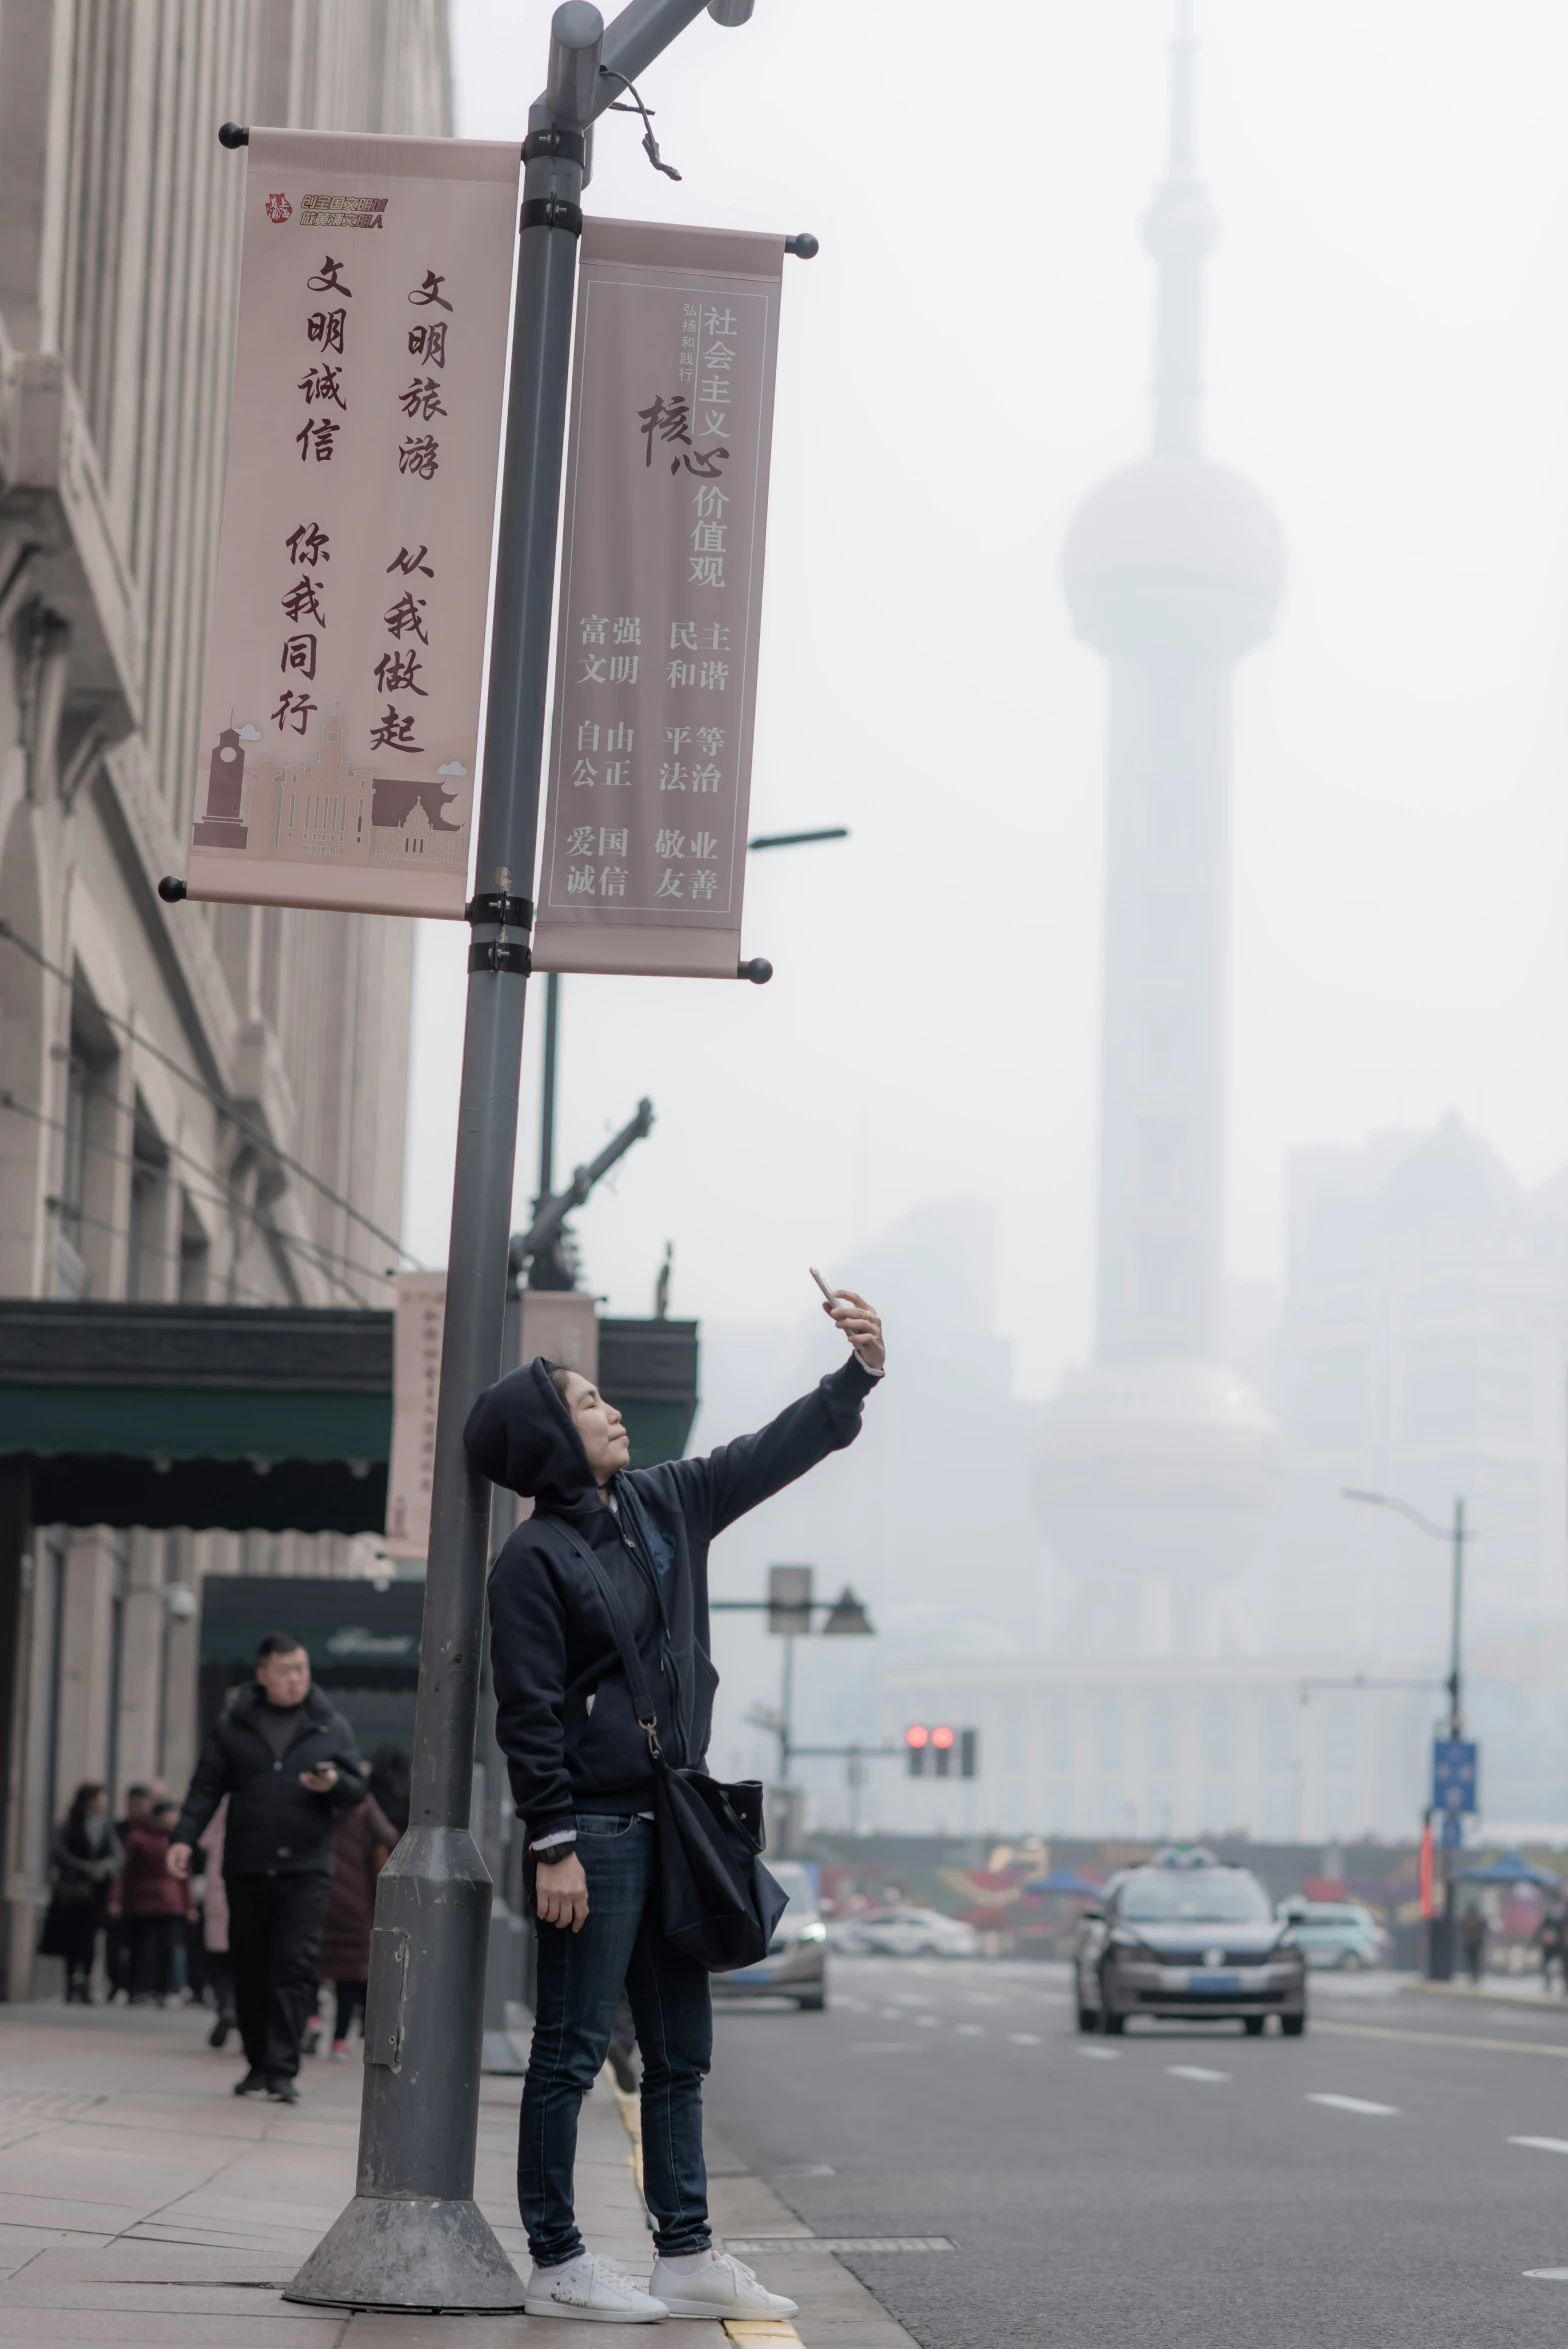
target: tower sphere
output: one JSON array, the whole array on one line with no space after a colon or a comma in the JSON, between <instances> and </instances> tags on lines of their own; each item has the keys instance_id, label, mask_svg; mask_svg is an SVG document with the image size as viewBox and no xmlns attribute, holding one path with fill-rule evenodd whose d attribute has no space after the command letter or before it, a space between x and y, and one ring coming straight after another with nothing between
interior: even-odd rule
<instances>
[{"instance_id":1,"label":"tower sphere","mask_svg":"<svg viewBox=\"0 0 1568 2349\"><path fill-rule=\"evenodd\" d=\"M1280 528L1264 497L1236 472L1198 455L1158 453L1118 471L1090 494L1072 523L1064 552L1064 585L1077 633L1106 655L1176 648L1234 658L1267 635L1285 584L1286 556Z\"/></svg>"}]
</instances>

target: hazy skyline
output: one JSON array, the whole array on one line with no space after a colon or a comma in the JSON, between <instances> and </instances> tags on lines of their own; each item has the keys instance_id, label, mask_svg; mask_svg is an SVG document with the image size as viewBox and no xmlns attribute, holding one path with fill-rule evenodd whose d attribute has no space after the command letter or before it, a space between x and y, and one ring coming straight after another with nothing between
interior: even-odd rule
<instances>
[{"instance_id":1,"label":"hazy skyline","mask_svg":"<svg viewBox=\"0 0 1568 2349\"><path fill-rule=\"evenodd\" d=\"M683 982L570 981L563 1043L562 1164L587 1157L648 1091L660 1123L578 1225L590 1284L620 1311L646 1312L666 1236L677 1244L674 1310L716 1321L792 1322L807 1304L806 1262L852 1279L856 1249L916 1202L975 1193L998 1207L1000 1328L1015 1340L1023 1391L1043 1395L1089 1344L1098 1079L1105 683L1101 661L1073 637L1059 582L1062 537L1082 497L1147 445L1153 279L1140 221L1163 160L1168 4L1003 7L1014 63L984 74L1016 90L987 147L952 134L952 84L975 70L960 13L919 0L844 13L819 0L759 0L753 24L730 34L701 19L646 80L678 186L653 175L620 117L601 125L590 205L605 212L818 232L821 258L787 265L754 808L759 827L846 821L849 843L753 860L746 938L778 971L767 990ZM1568 1097L1556 1078L1555 1013L1568 965L1557 905L1565 863L1564 581L1555 524L1568 490L1568 340L1557 317L1556 234L1568 189L1553 101L1568 69L1568 19L1542 4L1470 12L1390 0L1374 13L1204 0L1198 11L1198 157L1222 226L1208 278L1206 445L1257 483L1284 523L1291 579L1273 638L1239 672L1234 807L1230 1271L1245 1280L1281 1278L1285 1154L1462 1111L1527 1184L1568 1162ZM423 928L407 1231L426 1262L443 1259L464 938ZM549 1L453 0L461 132L511 136L542 76ZM842 87L849 37L880 69L875 109L846 136L821 94ZM533 995L519 1191L533 1188L539 991Z\"/></svg>"}]
</instances>

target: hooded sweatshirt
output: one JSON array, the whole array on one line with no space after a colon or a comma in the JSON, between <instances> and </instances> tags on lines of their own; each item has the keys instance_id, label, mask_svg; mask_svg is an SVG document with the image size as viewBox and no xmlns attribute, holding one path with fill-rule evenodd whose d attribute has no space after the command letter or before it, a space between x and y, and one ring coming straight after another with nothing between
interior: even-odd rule
<instances>
[{"instance_id":1,"label":"hooded sweatshirt","mask_svg":"<svg viewBox=\"0 0 1568 2349\"><path fill-rule=\"evenodd\" d=\"M652 1763L626 1686L610 1618L587 1567L561 1532L566 1523L588 1544L622 1600L657 1707L661 1747L670 1763L700 1766L706 1753L718 1676L709 1658L708 1547L717 1533L859 1435L864 1398L879 1379L853 1356L768 1425L705 1456L617 1474L604 1505L570 1414L538 1358L509 1374L479 1397L464 1428L468 1456L488 1479L535 1501L535 1513L512 1533L491 1569L489 1599L498 1734L518 1811L534 1844L573 1827L578 1809L631 1815L652 1808Z\"/></svg>"}]
</instances>

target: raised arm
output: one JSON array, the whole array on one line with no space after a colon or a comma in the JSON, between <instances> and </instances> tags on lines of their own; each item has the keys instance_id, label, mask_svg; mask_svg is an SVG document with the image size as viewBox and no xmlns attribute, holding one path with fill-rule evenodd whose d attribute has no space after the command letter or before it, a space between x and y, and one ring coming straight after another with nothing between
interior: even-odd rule
<instances>
[{"instance_id":1,"label":"raised arm","mask_svg":"<svg viewBox=\"0 0 1568 2349\"><path fill-rule=\"evenodd\" d=\"M681 1508L708 1539L811 1469L832 1452L847 1447L860 1432L864 1399L881 1377L884 1353L881 1323L873 1307L851 1292L839 1292L830 1315L855 1348L847 1361L758 1432L737 1438L703 1458L672 1463L658 1470L634 1472L631 1481L667 1479Z\"/></svg>"}]
</instances>

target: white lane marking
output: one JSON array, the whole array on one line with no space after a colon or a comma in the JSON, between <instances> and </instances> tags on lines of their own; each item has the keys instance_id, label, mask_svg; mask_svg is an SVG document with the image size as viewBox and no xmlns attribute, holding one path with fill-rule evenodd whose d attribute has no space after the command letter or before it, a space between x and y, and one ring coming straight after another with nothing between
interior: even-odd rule
<instances>
[{"instance_id":1,"label":"white lane marking","mask_svg":"<svg viewBox=\"0 0 1568 2349\"><path fill-rule=\"evenodd\" d=\"M972 2005L977 2004L994 2007L1006 2003L1002 1998L994 1994L965 1989L961 1994L966 2002Z\"/></svg>"},{"instance_id":2,"label":"white lane marking","mask_svg":"<svg viewBox=\"0 0 1568 2349\"><path fill-rule=\"evenodd\" d=\"M887 2007L879 2011L882 2020L896 2022L903 2022L906 2018L903 2010L899 2007Z\"/></svg>"},{"instance_id":3,"label":"white lane marking","mask_svg":"<svg viewBox=\"0 0 1568 2349\"><path fill-rule=\"evenodd\" d=\"M1568 2140L1545 2136L1521 2135L1508 2138L1509 2144L1545 2151L1568 2155Z\"/></svg>"},{"instance_id":4,"label":"white lane marking","mask_svg":"<svg viewBox=\"0 0 1568 2349\"><path fill-rule=\"evenodd\" d=\"M954 2027L958 2035L964 2035L973 2036L984 2035L984 2027L974 2023L960 2023Z\"/></svg>"},{"instance_id":5,"label":"white lane marking","mask_svg":"<svg viewBox=\"0 0 1568 2349\"><path fill-rule=\"evenodd\" d=\"M801 2163L786 2166L775 2174L783 2178L833 2177L837 2174L833 2166L823 2163Z\"/></svg>"},{"instance_id":6,"label":"white lane marking","mask_svg":"<svg viewBox=\"0 0 1568 2349\"><path fill-rule=\"evenodd\" d=\"M1568 2281L1568 2268L1556 2267L1522 2271L1526 2278L1541 2280Z\"/></svg>"},{"instance_id":7,"label":"white lane marking","mask_svg":"<svg viewBox=\"0 0 1568 2349\"><path fill-rule=\"evenodd\" d=\"M1121 2051L1092 2045L1079 2046L1078 2053L1087 2058L1101 2060L1119 2060Z\"/></svg>"},{"instance_id":8,"label":"white lane marking","mask_svg":"<svg viewBox=\"0 0 1568 2349\"><path fill-rule=\"evenodd\" d=\"M1232 2076L1227 2072L1194 2065L1173 2065L1165 2067L1170 2076L1203 2083L1219 2083L1229 2081Z\"/></svg>"},{"instance_id":9,"label":"white lane marking","mask_svg":"<svg viewBox=\"0 0 1568 2349\"><path fill-rule=\"evenodd\" d=\"M921 2027L937 2027L940 2019L937 2015L930 2013L922 2013L911 2018Z\"/></svg>"},{"instance_id":10,"label":"white lane marking","mask_svg":"<svg viewBox=\"0 0 1568 2349\"><path fill-rule=\"evenodd\" d=\"M1010 2043L1021 2046L1037 2046L1043 2044L1041 2036L1030 2032L1015 2032L1009 2034Z\"/></svg>"},{"instance_id":11,"label":"white lane marking","mask_svg":"<svg viewBox=\"0 0 1568 2349\"><path fill-rule=\"evenodd\" d=\"M868 2013L872 2011L867 2002L849 1995L835 1991L834 2004L842 2010L857 2013Z\"/></svg>"},{"instance_id":12,"label":"white lane marking","mask_svg":"<svg viewBox=\"0 0 1568 2349\"><path fill-rule=\"evenodd\" d=\"M894 2041L852 2043L850 2051L876 2054L893 2053L922 2052L926 2043Z\"/></svg>"},{"instance_id":13,"label":"white lane marking","mask_svg":"<svg viewBox=\"0 0 1568 2349\"><path fill-rule=\"evenodd\" d=\"M1320 2092L1308 2094L1304 2100L1334 2109L1371 2116L1396 2116L1399 2108L1390 2105L1340 2094Z\"/></svg>"}]
</instances>

